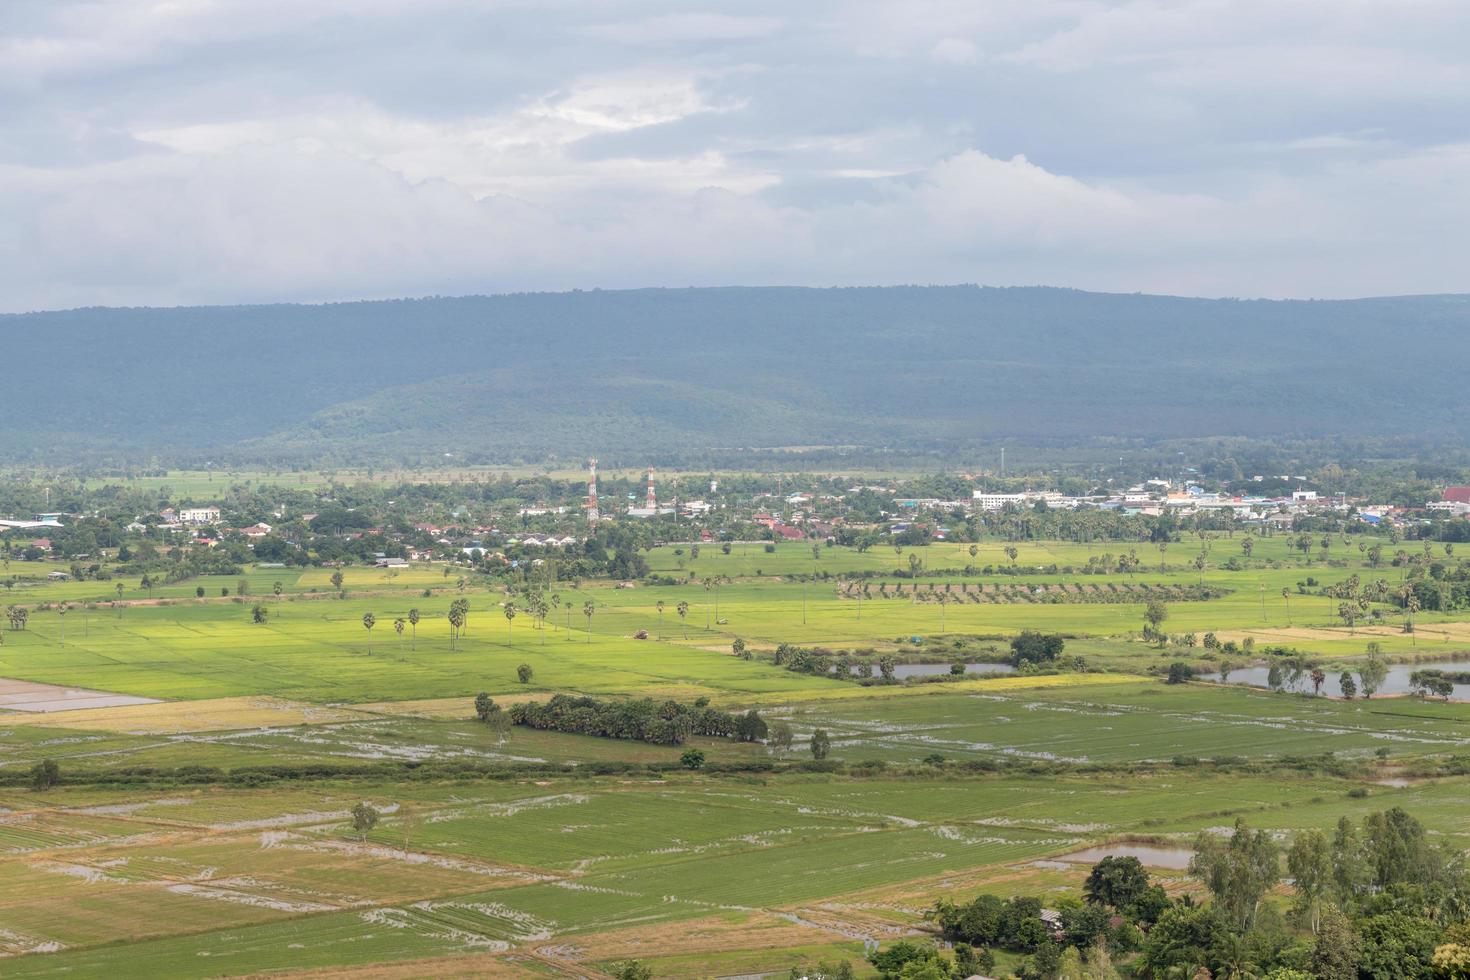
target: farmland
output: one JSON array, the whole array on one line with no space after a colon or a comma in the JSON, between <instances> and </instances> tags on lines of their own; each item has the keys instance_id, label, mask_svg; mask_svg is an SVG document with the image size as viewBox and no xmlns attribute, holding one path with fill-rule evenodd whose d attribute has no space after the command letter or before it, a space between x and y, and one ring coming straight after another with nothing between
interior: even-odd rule
<instances>
[{"instance_id":1,"label":"farmland","mask_svg":"<svg viewBox=\"0 0 1470 980\"><path fill-rule=\"evenodd\" d=\"M1470 647L1470 627L1448 614L1423 614L1410 635L1391 606L1364 623L1344 624L1323 585L1378 574L1357 551L1308 565L1282 541L1263 537L1248 558L1224 535L1205 540L1206 563L1143 548L1133 573L1094 572L1103 544L986 541L900 550L734 542L730 548L664 545L648 552L649 582L561 581L542 621L485 578L432 562L393 570L347 567L339 588L327 568L257 568L144 588L136 581L49 581L54 562L16 563L7 602L28 607L25 628L4 630L0 676L157 701L0 715L0 942L6 976L192 977L371 966L382 975L595 975L633 957L664 977L773 971L824 958L862 959L864 939L890 940L930 928L920 913L938 897L968 897L989 881L1054 902L1076 894L1086 868L1055 860L1084 846L1133 836L1176 845L1240 816L1283 834L1402 804L1438 835L1466 847L1470 706L1403 698L1350 701L1199 683L1163 684L1164 667L1180 658L1210 668L1219 651L1140 639L1145 600L1164 600L1169 634L1207 633L1351 668L1375 641L1387 658L1449 658ZM696 700L790 724L791 750L698 735L679 747L479 724L471 701L482 690L504 705L564 693ZM1065 661L1042 673L872 686L785 669L771 655L782 644L933 663L1001 661L1023 628L1066 636ZM42 759L59 766L60 785L34 790L25 774ZM806 743L819 728L832 738L829 759L814 764ZM375 827L354 830L350 811L365 801L380 815ZM452 602L468 602L468 621L456 637L448 619ZM1172 890L1196 888L1180 871L1158 870ZM687 747L704 753L700 772L679 764Z\"/></svg>"}]
</instances>

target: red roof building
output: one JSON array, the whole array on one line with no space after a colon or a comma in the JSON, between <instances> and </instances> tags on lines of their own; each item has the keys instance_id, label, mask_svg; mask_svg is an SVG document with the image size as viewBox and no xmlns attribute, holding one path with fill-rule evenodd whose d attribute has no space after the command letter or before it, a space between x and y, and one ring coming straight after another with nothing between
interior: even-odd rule
<instances>
[{"instance_id":1,"label":"red roof building","mask_svg":"<svg viewBox=\"0 0 1470 980\"><path fill-rule=\"evenodd\" d=\"M1450 486L1445 488L1442 499L1445 501L1470 504L1470 486Z\"/></svg>"}]
</instances>

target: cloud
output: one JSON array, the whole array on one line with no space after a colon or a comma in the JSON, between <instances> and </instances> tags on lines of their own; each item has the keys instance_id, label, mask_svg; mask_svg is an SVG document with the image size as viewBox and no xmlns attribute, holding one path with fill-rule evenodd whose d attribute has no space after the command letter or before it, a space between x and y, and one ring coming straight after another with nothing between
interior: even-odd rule
<instances>
[{"instance_id":1,"label":"cloud","mask_svg":"<svg viewBox=\"0 0 1470 980\"><path fill-rule=\"evenodd\" d=\"M937 62L957 65L970 63L976 60L977 54L977 49L974 43L965 39L948 37L937 42L931 50L930 57Z\"/></svg>"},{"instance_id":2,"label":"cloud","mask_svg":"<svg viewBox=\"0 0 1470 980\"><path fill-rule=\"evenodd\" d=\"M0 308L293 300L543 288L736 283L1039 282L1105 289L1236 295L1337 295L1461 290L1470 229L1470 131L1470 13L1449 2L1422 0L1388 11L1364 0L1323 8L1306 2L1040 0L1023 5L941 0L718 4L700 12L650 12L647 4L444 0L83 2L18 0L0 18Z\"/></svg>"},{"instance_id":3,"label":"cloud","mask_svg":"<svg viewBox=\"0 0 1470 980\"><path fill-rule=\"evenodd\" d=\"M640 20L591 25L586 30L589 35L618 43L659 45L746 40L770 36L781 28L783 22L776 17L740 16L715 13L686 13L659 16Z\"/></svg>"}]
</instances>

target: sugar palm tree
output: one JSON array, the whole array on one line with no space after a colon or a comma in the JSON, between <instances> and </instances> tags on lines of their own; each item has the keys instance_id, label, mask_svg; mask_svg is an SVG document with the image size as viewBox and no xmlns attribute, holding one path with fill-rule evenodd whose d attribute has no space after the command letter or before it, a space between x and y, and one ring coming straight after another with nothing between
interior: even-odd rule
<instances>
[{"instance_id":1,"label":"sugar palm tree","mask_svg":"<svg viewBox=\"0 0 1470 980\"><path fill-rule=\"evenodd\" d=\"M455 646L459 631L464 623L464 615L457 604L451 606L448 616L448 621L451 627L451 650L455 649Z\"/></svg>"},{"instance_id":2,"label":"sugar palm tree","mask_svg":"<svg viewBox=\"0 0 1470 980\"><path fill-rule=\"evenodd\" d=\"M676 605L676 610L681 620L681 626L684 638L687 639L687 615L689 611L689 603L686 601L681 601Z\"/></svg>"},{"instance_id":3,"label":"sugar palm tree","mask_svg":"<svg viewBox=\"0 0 1470 980\"><path fill-rule=\"evenodd\" d=\"M512 639L512 627L513 621L517 614L517 610L514 602L506 602L504 605L504 615L507 621L507 646L511 645Z\"/></svg>"},{"instance_id":4,"label":"sugar palm tree","mask_svg":"<svg viewBox=\"0 0 1470 980\"><path fill-rule=\"evenodd\" d=\"M401 652L401 643L402 635L405 629L406 624L404 619L401 617L395 619L394 624L394 629L398 637Z\"/></svg>"},{"instance_id":5,"label":"sugar palm tree","mask_svg":"<svg viewBox=\"0 0 1470 980\"><path fill-rule=\"evenodd\" d=\"M655 604L659 619L658 635L658 639L662 640L662 623L665 606L665 602L660 599Z\"/></svg>"},{"instance_id":6,"label":"sugar palm tree","mask_svg":"<svg viewBox=\"0 0 1470 980\"><path fill-rule=\"evenodd\" d=\"M362 618L362 624L367 632L368 639L367 646L367 651L370 656L371 650L371 632L376 623L376 619L373 613L367 611Z\"/></svg>"},{"instance_id":7,"label":"sugar palm tree","mask_svg":"<svg viewBox=\"0 0 1470 980\"><path fill-rule=\"evenodd\" d=\"M589 599L585 601L582 607L583 613L587 620L587 642L590 644L592 633L592 619L596 609L595 602Z\"/></svg>"},{"instance_id":8,"label":"sugar palm tree","mask_svg":"<svg viewBox=\"0 0 1470 980\"><path fill-rule=\"evenodd\" d=\"M408 613L408 619L411 629L411 649L416 649L416 628L420 620L420 614L418 608L411 608Z\"/></svg>"}]
</instances>

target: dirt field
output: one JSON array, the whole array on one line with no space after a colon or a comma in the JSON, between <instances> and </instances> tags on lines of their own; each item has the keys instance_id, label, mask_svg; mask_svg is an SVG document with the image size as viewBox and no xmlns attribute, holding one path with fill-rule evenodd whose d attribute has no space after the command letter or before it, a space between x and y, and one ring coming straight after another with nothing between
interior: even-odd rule
<instances>
[{"instance_id":1,"label":"dirt field","mask_svg":"<svg viewBox=\"0 0 1470 980\"><path fill-rule=\"evenodd\" d=\"M64 715L47 717L39 714L5 716L6 724L63 725L67 728L127 733L160 735L267 727L280 727L359 720L373 716L355 710L312 705L269 697L240 697L181 702L160 702L139 698L83 692L100 697L121 699L107 702L102 706L79 703L72 707L33 710L65 711Z\"/></svg>"},{"instance_id":2,"label":"dirt field","mask_svg":"<svg viewBox=\"0 0 1470 980\"><path fill-rule=\"evenodd\" d=\"M1253 637L1257 644L1284 645L1363 638L1365 642L1376 637L1390 638L1403 636L1401 626L1396 625L1359 625L1353 631L1346 627L1291 627L1216 631L1220 640L1238 642L1247 637ZM1421 643L1470 643L1470 622L1416 623L1416 635Z\"/></svg>"},{"instance_id":3,"label":"dirt field","mask_svg":"<svg viewBox=\"0 0 1470 980\"><path fill-rule=\"evenodd\" d=\"M158 702L154 699L26 681L0 678L0 708L15 711L42 713L153 704Z\"/></svg>"}]
</instances>

